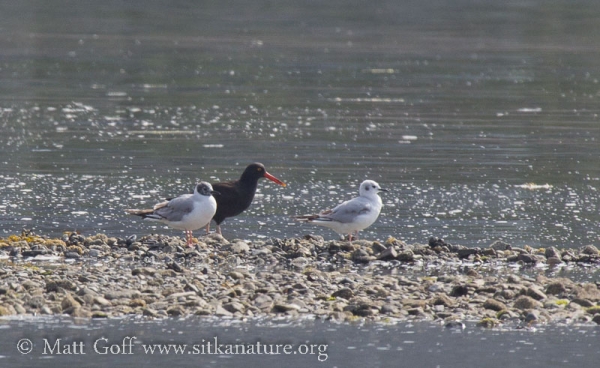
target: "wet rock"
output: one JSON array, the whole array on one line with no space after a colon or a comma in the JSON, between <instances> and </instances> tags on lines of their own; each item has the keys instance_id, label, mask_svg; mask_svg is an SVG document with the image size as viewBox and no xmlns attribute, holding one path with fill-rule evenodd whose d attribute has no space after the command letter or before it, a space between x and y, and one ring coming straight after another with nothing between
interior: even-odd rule
<instances>
[{"instance_id":1,"label":"wet rock","mask_svg":"<svg viewBox=\"0 0 600 368\"><path fill-rule=\"evenodd\" d=\"M154 268L148 267L139 267L141 268L136 268L132 270L132 275L134 276L141 275L150 276L154 276L157 272L158 271Z\"/></svg>"},{"instance_id":2,"label":"wet rock","mask_svg":"<svg viewBox=\"0 0 600 368\"><path fill-rule=\"evenodd\" d=\"M567 289L564 282L560 281L556 281L551 283L546 287L546 294L555 295L560 295L566 292L568 290Z\"/></svg>"},{"instance_id":3,"label":"wet rock","mask_svg":"<svg viewBox=\"0 0 600 368\"><path fill-rule=\"evenodd\" d=\"M273 307L274 305L273 300L269 295L265 294L258 294L254 299L254 306L263 311L270 311Z\"/></svg>"},{"instance_id":4,"label":"wet rock","mask_svg":"<svg viewBox=\"0 0 600 368\"><path fill-rule=\"evenodd\" d=\"M77 301L76 301L72 295L68 294L63 298L61 302L61 306L63 310L67 310L70 308L76 308L81 307L81 304Z\"/></svg>"},{"instance_id":5,"label":"wet rock","mask_svg":"<svg viewBox=\"0 0 600 368\"><path fill-rule=\"evenodd\" d=\"M181 306L179 305L175 305L177 306L173 306L167 309L167 314L170 316L182 316L186 314L186 313L185 309Z\"/></svg>"},{"instance_id":6,"label":"wet rock","mask_svg":"<svg viewBox=\"0 0 600 368\"><path fill-rule=\"evenodd\" d=\"M434 237L430 237L428 241L428 243L429 247L433 248L440 247L448 247L449 245L449 243L447 243L441 238Z\"/></svg>"},{"instance_id":7,"label":"wet rock","mask_svg":"<svg viewBox=\"0 0 600 368\"><path fill-rule=\"evenodd\" d=\"M27 280L23 282L22 281L21 285L25 290L29 291L41 288L41 285L38 283L31 280Z\"/></svg>"},{"instance_id":8,"label":"wet rock","mask_svg":"<svg viewBox=\"0 0 600 368\"><path fill-rule=\"evenodd\" d=\"M384 304L381 308L381 313L384 314L394 315L398 313L399 312L399 308L391 304Z\"/></svg>"},{"instance_id":9,"label":"wet rock","mask_svg":"<svg viewBox=\"0 0 600 368\"><path fill-rule=\"evenodd\" d=\"M509 244L501 241L494 241L489 247L495 250L496 251L500 251L511 250L512 248L513 247Z\"/></svg>"},{"instance_id":10,"label":"wet rock","mask_svg":"<svg viewBox=\"0 0 600 368\"><path fill-rule=\"evenodd\" d=\"M463 323L464 322L451 320L452 321L449 321L443 326L448 329L459 330L464 330L466 327L467 326Z\"/></svg>"},{"instance_id":11,"label":"wet rock","mask_svg":"<svg viewBox=\"0 0 600 368\"><path fill-rule=\"evenodd\" d=\"M539 308L543 307L542 306L542 304L538 301L534 299L529 296L523 295L516 299L513 305L514 307L515 308L523 310Z\"/></svg>"},{"instance_id":12,"label":"wet rock","mask_svg":"<svg viewBox=\"0 0 600 368\"><path fill-rule=\"evenodd\" d=\"M130 307L134 308L138 307L142 307L142 308L146 306L146 301L142 299L138 298L130 300L129 305Z\"/></svg>"},{"instance_id":13,"label":"wet rock","mask_svg":"<svg viewBox=\"0 0 600 368\"><path fill-rule=\"evenodd\" d=\"M71 315L71 317L80 318L91 318L92 316L92 312L87 309L80 307L73 307L63 311L66 313Z\"/></svg>"},{"instance_id":14,"label":"wet rock","mask_svg":"<svg viewBox=\"0 0 600 368\"><path fill-rule=\"evenodd\" d=\"M64 279L60 279L62 280L52 280L47 282L46 285L46 291L49 292L56 292L62 289L64 290L73 291L77 289L77 284L74 282L70 280Z\"/></svg>"},{"instance_id":15,"label":"wet rock","mask_svg":"<svg viewBox=\"0 0 600 368\"><path fill-rule=\"evenodd\" d=\"M378 260L392 260L397 258L398 257L398 253L396 251L394 246L391 246L381 251L377 257Z\"/></svg>"},{"instance_id":16,"label":"wet rock","mask_svg":"<svg viewBox=\"0 0 600 368\"><path fill-rule=\"evenodd\" d=\"M249 253L250 249L249 245L245 242L240 240L241 241L236 241L235 243L231 243L224 248L225 249L237 254L242 253Z\"/></svg>"},{"instance_id":17,"label":"wet rock","mask_svg":"<svg viewBox=\"0 0 600 368\"><path fill-rule=\"evenodd\" d=\"M109 291L104 294L104 298L109 299L107 300L122 299L132 299L140 297L141 293L137 290L132 290L131 289L127 290Z\"/></svg>"},{"instance_id":18,"label":"wet rock","mask_svg":"<svg viewBox=\"0 0 600 368\"><path fill-rule=\"evenodd\" d=\"M600 302L600 291L596 285L591 283L586 283L582 285L574 287L574 293L576 298L584 299L588 299L595 302Z\"/></svg>"},{"instance_id":19,"label":"wet rock","mask_svg":"<svg viewBox=\"0 0 600 368\"><path fill-rule=\"evenodd\" d=\"M517 261L520 261L526 263L526 264L535 263L537 262L537 260L535 256L530 254L522 253L517 256Z\"/></svg>"},{"instance_id":20,"label":"wet rock","mask_svg":"<svg viewBox=\"0 0 600 368\"><path fill-rule=\"evenodd\" d=\"M352 298L354 296L354 292L351 289L347 288L343 288L336 291L332 294L332 296L337 298L340 297L348 300Z\"/></svg>"},{"instance_id":21,"label":"wet rock","mask_svg":"<svg viewBox=\"0 0 600 368\"><path fill-rule=\"evenodd\" d=\"M403 251L396 257L398 261L405 262L413 262L415 258L414 252L410 250L405 250L407 251Z\"/></svg>"},{"instance_id":22,"label":"wet rock","mask_svg":"<svg viewBox=\"0 0 600 368\"><path fill-rule=\"evenodd\" d=\"M452 307L454 304L454 300L453 302L450 298L443 294L440 294L433 299L431 303L433 305L442 305L446 307Z\"/></svg>"},{"instance_id":23,"label":"wet rock","mask_svg":"<svg viewBox=\"0 0 600 368\"><path fill-rule=\"evenodd\" d=\"M536 300L542 300L547 298L546 294L545 294L540 290L536 287L532 286L530 287L528 287L526 291L526 295Z\"/></svg>"},{"instance_id":24,"label":"wet rock","mask_svg":"<svg viewBox=\"0 0 600 368\"><path fill-rule=\"evenodd\" d=\"M551 257L546 260L547 264L551 266L556 266L564 263L562 261L560 258L556 257Z\"/></svg>"},{"instance_id":25,"label":"wet rock","mask_svg":"<svg viewBox=\"0 0 600 368\"><path fill-rule=\"evenodd\" d=\"M467 249L462 249L458 250L457 254L459 259L465 259L472 255L476 255L479 254L480 250L477 248L465 248Z\"/></svg>"},{"instance_id":26,"label":"wet rock","mask_svg":"<svg viewBox=\"0 0 600 368\"><path fill-rule=\"evenodd\" d=\"M550 247L545 249L545 253L544 254L547 259L550 258L556 258L560 259L560 254L557 249L558 248L552 247Z\"/></svg>"},{"instance_id":27,"label":"wet rock","mask_svg":"<svg viewBox=\"0 0 600 368\"><path fill-rule=\"evenodd\" d=\"M146 316L156 318L160 317L157 311L151 308L144 308L142 312L143 315Z\"/></svg>"},{"instance_id":28,"label":"wet rock","mask_svg":"<svg viewBox=\"0 0 600 368\"><path fill-rule=\"evenodd\" d=\"M483 305L484 308L496 311L501 311L507 309L506 305L503 303L497 300L493 299L489 298L491 299L487 299Z\"/></svg>"},{"instance_id":29,"label":"wet rock","mask_svg":"<svg viewBox=\"0 0 600 368\"><path fill-rule=\"evenodd\" d=\"M594 256L599 254L599 250L593 245L587 245L582 249L581 253L589 255L594 255Z\"/></svg>"},{"instance_id":30,"label":"wet rock","mask_svg":"<svg viewBox=\"0 0 600 368\"><path fill-rule=\"evenodd\" d=\"M571 302L579 305L583 307L591 307L595 305L593 302L587 299L579 298L574 298Z\"/></svg>"},{"instance_id":31,"label":"wet rock","mask_svg":"<svg viewBox=\"0 0 600 368\"><path fill-rule=\"evenodd\" d=\"M587 262L582 272L597 270L598 258L591 249L563 249L560 254L552 246L539 253L530 247L516 248L499 244L478 250L433 239L431 244L407 244L391 237L384 243L368 240L326 242L320 237L257 240L252 242L237 239L229 243L218 236L208 236L189 249L181 238L160 235L142 236L137 240L96 238L103 244L92 244L96 240L75 235L53 243L44 241L45 247L25 241L18 250L46 252L65 259L65 252L75 252L83 260L31 267L18 262L2 264L0 271L0 314L67 314L92 318L110 318L133 314L156 318L171 316L204 315L242 318L283 314L289 317L311 314L320 318L351 321L359 317L377 321L391 317L401 320L450 319L478 318L483 325L526 318L527 313L533 313L532 321L591 321L600 302L600 291L594 282L576 284L567 278L560 278L540 271L531 276L532 268L510 267L507 262L513 260L521 265L545 262L549 265L568 256L574 262ZM233 246L246 244L251 251L232 252ZM0 255L10 256L11 250L2 247L0 238ZM462 264L458 257L467 257L477 263ZM103 258L99 263L92 250L98 250ZM429 276L422 276L423 264L427 266Z\"/></svg>"},{"instance_id":32,"label":"wet rock","mask_svg":"<svg viewBox=\"0 0 600 368\"><path fill-rule=\"evenodd\" d=\"M497 326L499 322L498 320L491 318L483 318L483 319L478 322L477 322L476 326L478 327L487 328L493 328Z\"/></svg>"},{"instance_id":33,"label":"wet rock","mask_svg":"<svg viewBox=\"0 0 600 368\"><path fill-rule=\"evenodd\" d=\"M352 254L352 260L358 263L368 263L371 261L377 259L374 257L369 255L365 250L361 249L356 249Z\"/></svg>"},{"instance_id":34,"label":"wet rock","mask_svg":"<svg viewBox=\"0 0 600 368\"><path fill-rule=\"evenodd\" d=\"M460 297L468 295L469 291L467 286L463 285L457 285L453 287L449 295L453 297Z\"/></svg>"},{"instance_id":35,"label":"wet rock","mask_svg":"<svg viewBox=\"0 0 600 368\"><path fill-rule=\"evenodd\" d=\"M283 312L296 311L300 309L300 307L298 305L294 304L280 303L276 303L273 308L274 311L277 312Z\"/></svg>"},{"instance_id":36,"label":"wet rock","mask_svg":"<svg viewBox=\"0 0 600 368\"><path fill-rule=\"evenodd\" d=\"M236 302L231 302L223 305L223 308L227 310L232 313L244 313L246 308L245 307L242 303Z\"/></svg>"}]
</instances>

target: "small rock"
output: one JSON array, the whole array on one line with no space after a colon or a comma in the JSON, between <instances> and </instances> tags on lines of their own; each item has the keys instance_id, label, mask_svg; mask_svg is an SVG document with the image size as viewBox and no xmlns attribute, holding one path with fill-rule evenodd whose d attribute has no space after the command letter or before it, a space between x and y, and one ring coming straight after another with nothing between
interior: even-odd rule
<instances>
[{"instance_id":1,"label":"small rock","mask_svg":"<svg viewBox=\"0 0 600 368\"><path fill-rule=\"evenodd\" d=\"M588 245L584 247L582 251L583 254L592 255L597 255L599 254L599 250L593 245Z\"/></svg>"},{"instance_id":2,"label":"small rock","mask_svg":"<svg viewBox=\"0 0 600 368\"><path fill-rule=\"evenodd\" d=\"M579 298L574 298L571 302L579 305L583 307L591 307L595 305L594 303L587 299Z\"/></svg>"},{"instance_id":3,"label":"small rock","mask_svg":"<svg viewBox=\"0 0 600 368\"><path fill-rule=\"evenodd\" d=\"M498 312L499 311L507 309L506 305L503 303L497 300L490 298L484 302L483 306L486 310L487 309L493 310Z\"/></svg>"},{"instance_id":4,"label":"small rock","mask_svg":"<svg viewBox=\"0 0 600 368\"><path fill-rule=\"evenodd\" d=\"M227 274L227 275L233 279L236 280L243 280L245 277L243 273L235 271L232 271Z\"/></svg>"},{"instance_id":5,"label":"small rock","mask_svg":"<svg viewBox=\"0 0 600 368\"><path fill-rule=\"evenodd\" d=\"M531 297L536 300L542 300L547 298L546 294L545 294L536 287L534 286L532 286L526 289L526 295Z\"/></svg>"},{"instance_id":6,"label":"small rock","mask_svg":"<svg viewBox=\"0 0 600 368\"><path fill-rule=\"evenodd\" d=\"M361 249L356 249L352 254L352 260L358 263L368 263L373 260L375 260L375 257L369 255L365 250Z\"/></svg>"},{"instance_id":7,"label":"small rock","mask_svg":"<svg viewBox=\"0 0 600 368\"><path fill-rule=\"evenodd\" d=\"M273 308L275 312L286 312L294 310L296 311L301 308L299 306L295 304L277 303L276 303Z\"/></svg>"},{"instance_id":8,"label":"small rock","mask_svg":"<svg viewBox=\"0 0 600 368\"><path fill-rule=\"evenodd\" d=\"M93 303L102 306L110 306L112 303L108 300L103 297L99 296L97 296L93 298Z\"/></svg>"},{"instance_id":9,"label":"small rock","mask_svg":"<svg viewBox=\"0 0 600 368\"><path fill-rule=\"evenodd\" d=\"M454 304L454 302L447 296L443 294L440 294L432 300L432 305L442 305L446 307L452 307Z\"/></svg>"},{"instance_id":10,"label":"small rock","mask_svg":"<svg viewBox=\"0 0 600 368\"><path fill-rule=\"evenodd\" d=\"M448 321L444 326L444 327L450 329L463 330L467 327L466 326L463 322L459 321Z\"/></svg>"},{"instance_id":11,"label":"small rock","mask_svg":"<svg viewBox=\"0 0 600 368\"><path fill-rule=\"evenodd\" d=\"M555 295L559 295L564 293L567 291L566 287L564 283L560 281L555 281L551 283L546 287L546 294Z\"/></svg>"},{"instance_id":12,"label":"small rock","mask_svg":"<svg viewBox=\"0 0 600 368\"><path fill-rule=\"evenodd\" d=\"M63 310L66 310L70 308L76 308L81 307L81 304L73 298L73 296L69 294L67 294L63 300L61 302L61 306Z\"/></svg>"},{"instance_id":13,"label":"small rock","mask_svg":"<svg viewBox=\"0 0 600 368\"><path fill-rule=\"evenodd\" d=\"M136 268L132 270L132 275L135 276L139 275L154 276L157 272L158 271L154 268L148 267L142 267L140 268Z\"/></svg>"},{"instance_id":14,"label":"small rock","mask_svg":"<svg viewBox=\"0 0 600 368\"><path fill-rule=\"evenodd\" d=\"M554 247L550 247L545 249L545 253L544 254L547 259L552 257L560 259L560 254L557 249L557 248Z\"/></svg>"},{"instance_id":15,"label":"small rock","mask_svg":"<svg viewBox=\"0 0 600 368\"><path fill-rule=\"evenodd\" d=\"M167 314L170 316L180 316L185 315L185 310L182 306L178 305L177 305L167 309Z\"/></svg>"},{"instance_id":16,"label":"small rock","mask_svg":"<svg viewBox=\"0 0 600 368\"><path fill-rule=\"evenodd\" d=\"M73 307L66 310L63 312L70 314L72 318L73 317L78 318L89 318L93 317L91 311L81 307Z\"/></svg>"},{"instance_id":17,"label":"small rock","mask_svg":"<svg viewBox=\"0 0 600 368\"><path fill-rule=\"evenodd\" d=\"M394 246L389 246L391 247L386 248L382 251L381 251L377 257L378 260L392 260L397 258L398 257L398 253L396 251Z\"/></svg>"},{"instance_id":18,"label":"small rock","mask_svg":"<svg viewBox=\"0 0 600 368\"><path fill-rule=\"evenodd\" d=\"M459 249L457 252L457 254L459 259L465 259L472 255L475 255L479 254L479 249L477 248L466 248L464 249Z\"/></svg>"},{"instance_id":19,"label":"small rock","mask_svg":"<svg viewBox=\"0 0 600 368\"><path fill-rule=\"evenodd\" d=\"M238 241L236 242L231 244L225 249L227 249L233 253L239 254L240 253L248 253L250 252L250 248L248 244L246 242L242 241Z\"/></svg>"},{"instance_id":20,"label":"small rock","mask_svg":"<svg viewBox=\"0 0 600 368\"><path fill-rule=\"evenodd\" d=\"M413 262L414 260L414 252L410 250L405 250L407 251L403 251L397 256L397 260L403 262Z\"/></svg>"},{"instance_id":21,"label":"small rock","mask_svg":"<svg viewBox=\"0 0 600 368\"><path fill-rule=\"evenodd\" d=\"M343 288L336 291L331 295L334 297L340 297L348 300L352 298L354 296L354 292L351 289L347 288Z\"/></svg>"},{"instance_id":22,"label":"small rock","mask_svg":"<svg viewBox=\"0 0 600 368\"><path fill-rule=\"evenodd\" d=\"M130 300L129 305L129 306L134 308L139 307L145 307L146 305L146 301L142 299L136 298L138 299L134 299Z\"/></svg>"},{"instance_id":23,"label":"small rock","mask_svg":"<svg viewBox=\"0 0 600 368\"><path fill-rule=\"evenodd\" d=\"M498 323L499 322L495 319L491 318L484 318L476 324L477 327L488 328L494 328Z\"/></svg>"},{"instance_id":24,"label":"small rock","mask_svg":"<svg viewBox=\"0 0 600 368\"><path fill-rule=\"evenodd\" d=\"M542 306L542 304L538 301L534 299L529 296L523 295L516 299L513 305L514 307L515 308L523 310L539 308L543 307Z\"/></svg>"},{"instance_id":25,"label":"small rock","mask_svg":"<svg viewBox=\"0 0 600 368\"><path fill-rule=\"evenodd\" d=\"M551 266L556 266L563 263L561 259L557 257L549 257L548 259L547 257L546 263Z\"/></svg>"},{"instance_id":26,"label":"small rock","mask_svg":"<svg viewBox=\"0 0 600 368\"><path fill-rule=\"evenodd\" d=\"M137 290L120 290L118 291L109 291L104 294L104 297L109 300L120 299L132 299L137 298L141 296L141 293Z\"/></svg>"},{"instance_id":27,"label":"small rock","mask_svg":"<svg viewBox=\"0 0 600 368\"><path fill-rule=\"evenodd\" d=\"M269 295L265 294L257 294L255 298L254 299L254 306L264 311L269 311L272 309L273 305L273 300Z\"/></svg>"},{"instance_id":28,"label":"small rock","mask_svg":"<svg viewBox=\"0 0 600 368\"><path fill-rule=\"evenodd\" d=\"M0 316L7 316L13 314L8 308L2 305L0 305Z\"/></svg>"},{"instance_id":29,"label":"small rock","mask_svg":"<svg viewBox=\"0 0 600 368\"><path fill-rule=\"evenodd\" d=\"M222 307L224 306L219 305L215 310L214 315L222 317L231 316L234 314L224 308Z\"/></svg>"},{"instance_id":30,"label":"small rock","mask_svg":"<svg viewBox=\"0 0 600 368\"><path fill-rule=\"evenodd\" d=\"M513 247L509 244L498 240L498 241L493 242L489 247L497 251L511 250L512 248Z\"/></svg>"},{"instance_id":31,"label":"small rock","mask_svg":"<svg viewBox=\"0 0 600 368\"><path fill-rule=\"evenodd\" d=\"M231 302L223 305L223 308L227 310L232 313L234 313L238 312L243 314L244 313L246 308L245 307L242 303L236 302Z\"/></svg>"},{"instance_id":32,"label":"small rock","mask_svg":"<svg viewBox=\"0 0 600 368\"><path fill-rule=\"evenodd\" d=\"M468 287L464 285L457 285L453 287L449 295L453 297L459 297L468 295Z\"/></svg>"},{"instance_id":33,"label":"small rock","mask_svg":"<svg viewBox=\"0 0 600 368\"><path fill-rule=\"evenodd\" d=\"M371 248L375 254L381 253L382 252L386 250L386 249L393 248L393 246L390 246L389 248L377 241L376 241L371 244Z\"/></svg>"},{"instance_id":34,"label":"small rock","mask_svg":"<svg viewBox=\"0 0 600 368\"><path fill-rule=\"evenodd\" d=\"M143 315L146 316L156 318L159 316L157 311L151 308L144 308L142 312Z\"/></svg>"},{"instance_id":35,"label":"small rock","mask_svg":"<svg viewBox=\"0 0 600 368\"><path fill-rule=\"evenodd\" d=\"M390 304L386 304L381 307L381 313L384 314L397 314L399 310L398 309L398 308Z\"/></svg>"}]
</instances>

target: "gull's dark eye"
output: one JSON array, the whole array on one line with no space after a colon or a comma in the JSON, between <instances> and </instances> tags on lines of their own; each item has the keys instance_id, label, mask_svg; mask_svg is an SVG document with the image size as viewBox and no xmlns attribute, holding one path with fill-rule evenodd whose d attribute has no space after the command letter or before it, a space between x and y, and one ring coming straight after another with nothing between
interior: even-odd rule
<instances>
[{"instance_id":1,"label":"gull's dark eye","mask_svg":"<svg viewBox=\"0 0 600 368\"><path fill-rule=\"evenodd\" d=\"M375 189L376 188L373 184L372 188Z\"/></svg>"}]
</instances>

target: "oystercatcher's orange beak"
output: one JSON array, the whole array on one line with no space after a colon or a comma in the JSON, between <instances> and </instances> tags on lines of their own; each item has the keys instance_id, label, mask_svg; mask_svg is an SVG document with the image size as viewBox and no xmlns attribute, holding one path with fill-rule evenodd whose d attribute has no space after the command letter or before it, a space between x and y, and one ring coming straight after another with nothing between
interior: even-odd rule
<instances>
[{"instance_id":1,"label":"oystercatcher's orange beak","mask_svg":"<svg viewBox=\"0 0 600 368\"><path fill-rule=\"evenodd\" d=\"M284 187L286 187L286 184L272 175L265 171L264 173L264 177L270 180L275 183L280 185Z\"/></svg>"}]
</instances>

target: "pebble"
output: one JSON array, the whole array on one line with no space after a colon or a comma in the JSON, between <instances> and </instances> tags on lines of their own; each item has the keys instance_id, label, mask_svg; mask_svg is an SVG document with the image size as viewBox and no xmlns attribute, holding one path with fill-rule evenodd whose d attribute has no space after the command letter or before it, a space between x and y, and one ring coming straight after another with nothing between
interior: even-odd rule
<instances>
[{"instance_id":1,"label":"pebble","mask_svg":"<svg viewBox=\"0 0 600 368\"><path fill-rule=\"evenodd\" d=\"M135 314L149 318L179 317L191 315L242 318L281 315L294 317L307 315L339 321L372 320L438 320L448 325L475 317L481 327L492 328L517 321L526 327L533 323L568 320L600 324L600 291L596 282L573 282L566 277L530 276L535 267L568 267L578 263L582 272L597 272L600 262L598 251L594 245L573 249L548 248L538 251L529 247L517 248L499 240L488 247L470 249L432 237L427 244L407 244L391 237L384 241L325 241L322 237L309 235L302 238L228 241L218 234L201 237L192 249L181 238L158 235L118 238L110 238L103 234L88 236L68 234L60 240L37 237L32 241L16 236L0 240L0 252L14 261L0 264L0 315L68 314L84 318L115 318ZM46 262L33 260L40 255L55 257L59 261Z\"/></svg>"}]
</instances>

